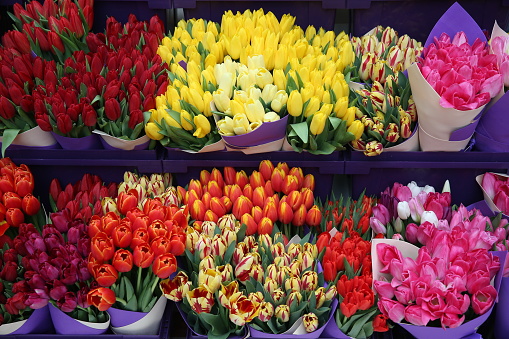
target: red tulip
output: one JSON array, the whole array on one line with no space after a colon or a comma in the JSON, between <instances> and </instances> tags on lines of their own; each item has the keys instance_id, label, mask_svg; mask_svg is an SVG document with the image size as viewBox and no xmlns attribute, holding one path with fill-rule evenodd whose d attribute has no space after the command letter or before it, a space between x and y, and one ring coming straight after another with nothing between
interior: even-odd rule
<instances>
[{"instance_id":1,"label":"red tulip","mask_svg":"<svg viewBox=\"0 0 509 339\"><path fill-rule=\"evenodd\" d=\"M267 200L263 209L263 216L268 218L272 220L272 222L276 222L278 219L278 212L276 203L274 198L270 196Z\"/></svg>"},{"instance_id":2,"label":"red tulip","mask_svg":"<svg viewBox=\"0 0 509 339\"><path fill-rule=\"evenodd\" d=\"M112 264L115 269L119 272L130 272L133 266L133 256L131 252L125 249L118 249L114 254L113 258L112 259Z\"/></svg>"},{"instance_id":3,"label":"red tulip","mask_svg":"<svg viewBox=\"0 0 509 339\"><path fill-rule=\"evenodd\" d=\"M87 296L87 300L88 304L96 307L100 311L105 311L111 307L116 301L116 297L114 292L110 289L104 287L100 287L92 290L88 292ZM51 1L45 1L46 3Z\"/></svg>"},{"instance_id":4,"label":"red tulip","mask_svg":"<svg viewBox=\"0 0 509 339\"><path fill-rule=\"evenodd\" d=\"M314 205L307 213L306 218L306 224L311 227L315 226L319 226L321 222L322 216L321 212L318 206Z\"/></svg>"},{"instance_id":5,"label":"red tulip","mask_svg":"<svg viewBox=\"0 0 509 339\"><path fill-rule=\"evenodd\" d=\"M135 208L138 204L138 193L136 190L132 189L127 192L120 192L117 198L117 208L120 213L124 215L125 215L130 211Z\"/></svg>"},{"instance_id":6,"label":"red tulip","mask_svg":"<svg viewBox=\"0 0 509 339\"><path fill-rule=\"evenodd\" d=\"M13 118L16 114L16 110L14 104L6 97L1 95L0 100L0 116L4 119L8 120Z\"/></svg>"},{"instance_id":7,"label":"red tulip","mask_svg":"<svg viewBox=\"0 0 509 339\"><path fill-rule=\"evenodd\" d=\"M224 167L224 171L223 169L224 175L224 181L226 185L232 185L236 183L236 173L237 173L233 167Z\"/></svg>"},{"instance_id":8,"label":"red tulip","mask_svg":"<svg viewBox=\"0 0 509 339\"><path fill-rule=\"evenodd\" d=\"M270 180L272 173L274 169L274 166L271 161L267 160L263 160L260 164L259 167L259 171L265 181Z\"/></svg>"},{"instance_id":9,"label":"red tulip","mask_svg":"<svg viewBox=\"0 0 509 339\"><path fill-rule=\"evenodd\" d=\"M235 176L235 183L241 188L239 189L244 189L244 187L249 181L248 177L245 171L241 170L242 171L237 172Z\"/></svg>"},{"instance_id":10,"label":"red tulip","mask_svg":"<svg viewBox=\"0 0 509 339\"><path fill-rule=\"evenodd\" d=\"M147 242L138 245L134 248L133 253L134 264L139 267L144 268L149 267L152 263L154 259L154 254Z\"/></svg>"},{"instance_id":11,"label":"red tulip","mask_svg":"<svg viewBox=\"0 0 509 339\"><path fill-rule=\"evenodd\" d=\"M111 286L115 283L118 278L118 272L115 268L115 267L109 264L100 264L102 265L96 267L93 273L95 279L99 285L103 287L107 287Z\"/></svg>"},{"instance_id":12,"label":"red tulip","mask_svg":"<svg viewBox=\"0 0 509 339\"><path fill-rule=\"evenodd\" d=\"M275 192L281 192L283 191L283 187L284 179L286 175L284 171L283 170L279 168L275 168L273 172L272 171L271 179L270 179L272 187Z\"/></svg>"},{"instance_id":13,"label":"red tulip","mask_svg":"<svg viewBox=\"0 0 509 339\"><path fill-rule=\"evenodd\" d=\"M107 99L104 105L104 112L107 118L112 121L115 121L120 118L121 114L121 111L120 104L117 99L113 98L108 98L110 99Z\"/></svg>"},{"instance_id":14,"label":"red tulip","mask_svg":"<svg viewBox=\"0 0 509 339\"><path fill-rule=\"evenodd\" d=\"M238 199L234 201L233 206L232 212L234 216L238 219L240 219L243 215L247 213L248 214L251 212L253 205L251 201L245 196L241 195Z\"/></svg>"},{"instance_id":15,"label":"red tulip","mask_svg":"<svg viewBox=\"0 0 509 339\"><path fill-rule=\"evenodd\" d=\"M25 213L30 216L32 216L38 213L40 209L41 205L39 200L31 194L28 194L23 198L22 203L22 208Z\"/></svg>"},{"instance_id":16,"label":"red tulip","mask_svg":"<svg viewBox=\"0 0 509 339\"><path fill-rule=\"evenodd\" d=\"M218 169L214 168L213 168L210 174L210 179L211 181L215 181L217 184L221 189L223 188L225 184L222 173Z\"/></svg>"},{"instance_id":17,"label":"red tulip","mask_svg":"<svg viewBox=\"0 0 509 339\"><path fill-rule=\"evenodd\" d=\"M270 218L266 217L263 217L258 224L258 233L261 234L272 234L273 228L273 222Z\"/></svg>"},{"instance_id":18,"label":"red tulip","mask_svg":"<svg viewBox=\"0 0 509 339\"><path fill-rule=\"evenodd\" d=\"M311 174L307 174L304 178L303 184L302 187L308 188L312 191L314 191L315 187L315 179L313 175Z\"/></svg>"},{"instance_id":19,"label":"red tulip","mask_svg":"<svg viewBox=\"0 0 509 339\"><path fill-rule=\"evenodd\" d=\"M170 240L165 236L160 236L153 239L150 245L153 252L156 257L163 254L170 253L170 245L171 247Z\"/></svg>"},{"instance_id":20,"label":"red tulip","mask_svg":"<svg viewBox=\"0 0 509 339\"><path fill-rule=\"evenodd\" d=\"M124 224L120 224L114 228L111 234L112 242L113 240L113 245L117 247L124 247L122 248L128 247L131 243L133 236L131 229Z\"/></svg>"},{"instance_id":21,"label":"red tulip","mask_svg":"<svg viewBox=\"0 0 509 339\"><path fill-rule=\"evenodd\" d=\"M294 216L293 210L289 204L285 201L282 201L279 205L278 216L279 214L279 221L280 221L284 224L289 224L293 220L293 216Z\"/></svg>"},{"instance_id":22,"label":"red tulip","mask_svg":"<svg viewBox=\"0 0 509 339\"><path fill-rule=\"evenodd\" d=\"M156 257L153 263L152 268L153 273L157 276L162 279L166 279L167 278L176 271L177 267L177 262L175 256L172 254L161 255Z\"/></svg>"},{"instance_id":23,"label":"red tulip","mask_svg":"<svg viewBox=\"0 0 509 339\"><path fill-rule=\"evenodd\" d=\"M65 47L60 37L56 32L50 31L48 33L48 41L52 47L57 48L60 52L64 53L65 51Z\"/></svg>"},{"instance_id":24,"label":"red tulip","mask_svg":"<svg viewBox=\"0 0 509 339\"><path fill-rule=\"evenodd\" d=\"M95 259L104 262L110 260L113 256L115 252L115 248L112 239L108 237L107 233L101 232L94 236L91 240L91 252Z\"/></svg>"},{"instance_id":25,"label":"red tulip","mask_svg":"<svg viewBox=\"0 0 509 339\"><path fill-rule=\"evenodd\" d=\"M22 200L19 195L13 192L5 192L2 197L3 203L6 209L13 208L22 208Z\"/></svg>"},{"instance_id":26,"label":"red tulip","mask_svg":"<svg viewBox=\"0 0 509 339\"><path fill-rule=\"evenodd\" d=\"M292 225L297 226L303 226L306 221L307 211L307 210L303 203L295 212L294 210L294 217L292 221Z\"/></svg>"},{"instance_id":27,"label":"red tulip","mask_svg":"<svg viewBox=\"0 0 509 339\"><path fill-rule=\"evenodd\" d=\"M206 210L204 203L200 200L195 200L192 204L190 211L191 218L195 220L203 221L204 219L205 214Z\"/></svg>"},{"instance_id":28,"label":"red tulip","mask_svg":"<svg viewBox=\"0 0 509 339\"><path fill-rule=\"evenodd\" d=\"M242 215L240 219L241 223L246 225L246 235L252 235L256 233L258 229L258 225L255 221L253 217L249 214L245 213L247 214Z\"/></svg>"},{"instance_id":29,"label":"red tulip","mask_svg":"<svg viewBox=\"0 0 509 339\"><path fill-rule=\"evenodd\" d=\"M284 177L282 188L282 192L286 195L287 195L291 192L299 189L299 183L297 177L293 175L289 174Z\"/></svg>"},{"instance_id":30,"label":"red tulip","mask_svg":"<svg viewBox=\"0 0 509 339\"><path fill-rule=\"evenodd\" d=\"M6 210L6 220L8 224L14 227L19 227L20 224L24 222L24 215L22 211L18 208L11 208Z\"/></svg>"}]
</instances>

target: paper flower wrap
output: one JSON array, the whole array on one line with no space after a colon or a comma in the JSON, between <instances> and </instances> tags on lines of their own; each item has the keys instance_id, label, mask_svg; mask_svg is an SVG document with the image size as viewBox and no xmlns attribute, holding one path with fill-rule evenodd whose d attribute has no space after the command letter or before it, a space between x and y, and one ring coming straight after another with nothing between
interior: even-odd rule
<instances>
[{"instance_id":1,"label":"paper flower wrap","mask_svg":"<svg viewBox=\"0 0 509 339\"><path fill-rule=\"evenodd\" d=\"M428 80L425 79L418 64L413 64L408 70L412 91L419 118L419 136L422 151L459 151L465 148L474 132L482 112L489 99L497 94L490 89L495 88L501 80L500 75L491 77L491 73L483 79L482 88L473 100L473 95L465 95L472 89L469 81L455 82L454 87L458 92L452 94L452 87L446 84L451 79L440 78L436 81L443 81L443 89L441 97L428 81L430 81L429 73L426 74ZM442 34L447 34L451 39L455 37L453 44L459 46L468 41L472 46L473 53L478 53L486 39L482 31L472 18L459 4L455 3L444 14L432 30L424 46L428 48L433 42L442 41ZM464 69L460 68L456 73L467 79L472 75L463 74ZM460 101L465 100L464 104L458 105L456 100L458 93L460 93L459 97L463 97ZM459 32L465 33L459 37L454 36ZM482 72L495 72L491 69ZM477 69L469 69L473 72Z\"/></svg>"},{"instance_id":2,"label":"paper flower wrap","mask_svg":"<svg viewBox=\"0 0 509 339\"><path fill-rule=\"evenodd\" d=\"M505 191L504 187L507 187L507 182L509 179L509 175L500 173L493 173L489 172L484 174L476 176L476 180L480 187L483 192L484 197L484 201L487 205L493 214L504 213L502 217L508 218L509 210L509 198Z\"/></svg>"}]
</instances>

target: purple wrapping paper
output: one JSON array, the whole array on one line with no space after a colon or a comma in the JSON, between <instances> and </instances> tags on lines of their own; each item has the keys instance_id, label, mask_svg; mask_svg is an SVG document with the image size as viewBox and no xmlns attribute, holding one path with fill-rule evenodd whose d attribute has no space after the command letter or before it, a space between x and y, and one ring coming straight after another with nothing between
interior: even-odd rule
<instances>
[{"instance_id":1,"label":"purple wrapping paper","mask_svg":"<svg viewBox=\"0 0 509 339\"><path fill-rule=\"evenodd\" d=\"M473 135L483 113L483 111L481 111L475 118L472 122L464 127L458 129L452 132L449 140L452 141L459 141L464 140L469 138Z\"/></svg>"},{"instance_id":2,"label":"purple wrapping paper","mask_svg":"<svg viewBox=\"0 0 509 339\"><path fill-rule=\"evenodd\" d=\"M47 146L30 146L18 145L12 144L7 147L7 150L22 150L29 149L44 150L55 149L59 149L61 148L59 144L57 143L55 143L55 144ZM2 143L0 141L0 148Z\"/></svg>"},{"instance_id":3,"label":"purple wrapping paper","mask_svg":"<svg viewBox=\"0 0 509 339\"><path fill-rule=\"evenodd\" d=\"M506 128L503 127L509 122L509 118L507 115L507 108L509 105L509 95L506 93L487 110L481 118L478 126L476 130L476 148L482 151L503 152L509 152L509 133Z\"/></svg>"},{"instance_id":4,"label":"purple wrapping paper","mask_svg":"<svg viewBox=\"0 0 509 339\"><path fill-rule=\"evenodd\" d=\"M188 329L187 334L187 339L206 339L208 335L204 335L196 333L191 327L187 321L187 317L186 313L182 310L180 306L181 302L176 302L175 304L178 310ZM241 339L246 337L245 333L244 335L232 335L227 338L229 339Z\"/></svg>"},{"instance_id":5,"label":"purple wrapping paper","mask_svg":"<svg viewBox=\"0 0 509 339\"><path fill-rule=\"evenodd\" d=\"M84 137L80 138L75 138L65 137L52 132L53 135L63 149L70 150L80 150L99 149L103 149L100 141L98 135L94 134Z\"/></svg>"},{"instance_id":6,"label":"purple wrapping paper","mask_svg":"<svg viewBox=\"0 0 509 339\"><path fill-rule=\"evenodd\" d=\"M111 327L121 327L126 326L135 322L145 317L148 313L128 311L129 310L123 310L111 307L106 311L110 315L111 323Z\"/></svg>"},{"instance_id":7,"label":"purple wrapping paper","mask_svg":"<svg viewBox=\"0 0 509 339\"><path fill-rule=\"evenodd\" d=\"M471 44L478 38L486 42L486 37L473 18L465 11L463 7L456 2L449 8L437 22L426 40L425 47L434 42L434 37L439 37L443 32L447 33L452 39L457 32L462 31L465 33L468 38L468 42Z\"/></svg>"},{"instance_id":8,"label":"purple wrapping paper","mask_svg":"<svg viewBox=\"0 0 509 339\"><path fill-rule=\"evenodd\" d=\"M491 217L495 216L495 214L489 207L485 200L481 200L483 201L479 201L468 206L466 206L467 210L477 209L483 214L481 215Z\"/></svg>"},{"instance_id":9,"label":"purple wrapping paper","mask_svg":"<svg viewBox=\"0 0 509 339\"><path fill-rule=\"evenodd\" d=\"M495 316L495 321L494 325L495 337L499 339L506 337L509 332L509 323L507 320L507 315L509 311L509 278L505 277L502 280L500 289L499 294L499 302L497 305Z\"/></svg>"},{"instance_id":10,"label":"purple wrapping paper","mask_svg":"<svg viewBox=\"0 0 509 339\"><path fill-rule=\"evenodd\" d=\"M509 152L509 144L503 143L490 138L481 133L476 130L475 137L475 150L483 152Z\"/></svg>"},{"instance_id":11,"label":"purple wrapping paper","mask_svg":"<svg viewBox=\"0 0 509 339\"><path fill-rule=\"evenodd\" d=\"M43 333L52 332L53 328L53 322L52 324L49 308L48 306L42 307L44 308L34 310L30 317L27 320L20 328L10 334L15 334L20 335L20 334Z\"/></svg>"},{"instance_id":12,"label":"purple wrapping paper","mask_svg":"<svg viewBox=\"0 0 509 339\"><path fill-rule=\"evenodd\" d=\"M292 334L275 334L265 333L254 329L250 326L250 337L257 338L262 338L285 339L293 339L304 338L308 339L315 338L320 338L324 334L327 327L332 323L339 333L343 334L337 327L335 322L334 317L335 312L338 305L338 301L336 297L331 304L331 308L329 318L324 325L315 331L310 333L298 335ZM337 332L329 332L335 334L331 335L324 335L325 337L340 338L350 338L347 336L343 337L339 336L335 336Z\"/></svg>"},{"instance_id":13,"label":"purple wrapping paper","mask_svg":"<svg viewBox=\"0 0 509 339\"><path fill-rule=\"evenodd\" d=\"M56 333L61 334L65 334L70 335L74 334L87 335L97 335L102 334L106 332L109 326L104 326L104 328L95 328L87 326L86 322L82 322L71 317L66 314L56 307L49 303L49 312L51 315L51 320L55 329Z\"/></svg>"},{"instance_id":14,"label":"purple wrapping paper","mask_svg":"<svg viewBox=\"0 0 509 339\"><path fill-rule=\"evenodd\" d=\"M243 135L233 136L222 136L222 139L229 145L236 147L248 147L255 146L272 142L285 137L288 115L277 121L273 122L265 122L259 127L253 131L249 133Z\"/></svg>"}]
</instances>

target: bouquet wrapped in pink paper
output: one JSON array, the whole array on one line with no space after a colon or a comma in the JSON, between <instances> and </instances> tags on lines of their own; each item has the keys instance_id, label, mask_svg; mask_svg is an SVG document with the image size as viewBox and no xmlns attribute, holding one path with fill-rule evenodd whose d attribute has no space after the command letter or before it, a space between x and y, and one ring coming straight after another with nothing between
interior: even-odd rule
<instances>
[{"instance_id":1,"label":"bouquet wrapped in pink paper","mask_svg":"<svg viewBox=\"0 0 509 339\"><path fill-rule=\"evenodd\" d=\"M419 118L419 134L421 149L425 151L459 151L465 148L474 132L484 107L502 90L502 77L499 72L496 55L490 54L484 34L472 18L459 4L455 3L442 17L435 26L426 42L423 54L416 63L408 69L409 78Z\"/></svg>"}]
</instances>

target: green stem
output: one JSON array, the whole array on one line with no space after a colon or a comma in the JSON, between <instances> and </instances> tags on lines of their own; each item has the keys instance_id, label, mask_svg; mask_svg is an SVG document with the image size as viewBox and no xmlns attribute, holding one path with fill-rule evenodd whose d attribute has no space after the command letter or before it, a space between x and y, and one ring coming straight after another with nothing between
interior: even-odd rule
<instances>
[{"instance_id":1,"label":"green stem","mask_svg":"<svg viewBox=\"0 0 509 339\"><path fill-rule=\"evenodd\" d=\"M141 291L141 282L142 268L140 267L138 267L137 281L136 290L136 295L139 295Z\"/></svg>"}]
</instances>

